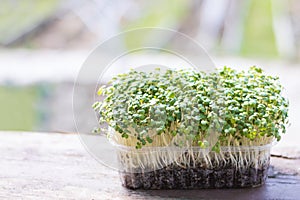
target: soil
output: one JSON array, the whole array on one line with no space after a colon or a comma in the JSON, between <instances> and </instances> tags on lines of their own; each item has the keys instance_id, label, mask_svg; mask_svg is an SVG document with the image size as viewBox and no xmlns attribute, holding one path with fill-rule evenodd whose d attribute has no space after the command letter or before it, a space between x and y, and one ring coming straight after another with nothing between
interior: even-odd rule
<instances>
[{"instance_id":1,"label":"soil","mask_svg":"<svg viewBox=\"0 0 300 200\"><path fill-rule=\"evenodd\" d=\"M203 165L199 165L194 167L185 168L177 165L176 164L172 164L161 169L153 171L141 173L121 173L123 184L126 188L135 189L190 189L213 188L233 188L252 187L256 187L264 184L266 180L267 176L267 172L269 167L269 161L264 164L260 166L255 167L253 166L249 166L245 168L236 168L232 163L228 163L225 165L217 168L211 169L203 167Z\"/></svg>"}]
</instances>

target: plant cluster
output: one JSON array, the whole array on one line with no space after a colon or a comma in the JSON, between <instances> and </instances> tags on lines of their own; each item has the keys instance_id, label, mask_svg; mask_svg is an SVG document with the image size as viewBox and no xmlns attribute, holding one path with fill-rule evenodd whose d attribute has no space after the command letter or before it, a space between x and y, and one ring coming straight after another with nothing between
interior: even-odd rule
<instances>
[{"instance_id":1,"label":"plant cluster","mask_svg":"<svg viewBox=\"0 0 300 200\"><path fill-rule=\"evenodd\" d=\"M288 122L288 100L282 96L282 86L280 85L278 77L268 76L263 73L262 69L256 67L252 67L246 72L238 72L225 66L224 68L217 73L218 79L220 85L219 90L222 101L220 102L218 107L223 120L222 127L222 131L220 136L220 140L223 144L229 141L229 137L241 143L244 138L252 140L262 140L262 145L265 140L275 138L279 141L281 138L281 134L286 132L286 125Z\"/></svg>"},{"instance_id":2,"label":"plant cluster","mask_svg":"<svg viewBox=\"0 0 300 200\"><path fill-rule=\"evenodd\" d=\"M104 100L95 102L93 107L99 115L100 125L105 124L115 130L120 143L130 146L134 146L138 149L145 145L152 146L167 146L171 141L178 145L186 144L205 148L212 144L207 139L211 134L218 133L218 139L213 148L218 151L219 146L248 145L255 141L261 145L269 142L274 138L280 141L280 134L285 132L285 127L287 123L288 109L288 101L281 95L282 89L277 77L265 76L260 68L252 67L246 72L238 72L228 67L223 68L210 74L189 70L168 70L162 73L159 69L150 73L140 72L132 70L127 73L118 75L112 79L108 86L102 86L98 91L98 95L106 96Z\"/></svg>"}]
</instances>

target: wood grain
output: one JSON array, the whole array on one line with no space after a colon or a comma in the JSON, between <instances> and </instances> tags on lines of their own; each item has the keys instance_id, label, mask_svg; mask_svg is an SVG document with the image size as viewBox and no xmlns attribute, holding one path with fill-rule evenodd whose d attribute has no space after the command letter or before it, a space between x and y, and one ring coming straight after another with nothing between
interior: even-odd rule
<instances>
[{"instance_id":1,"label":"wood grain","mask_svg":"<svg viewBox=\"0 0 300 200\"><path fill-rule=\"evenodd\" d=\"M258 188L241 189L211 190L188 190L132 191L122 187L119 177L117 172L102 165L95 160L87 152L82 145L77 134L43 133L13 132L0 132L0 199L107 199L193 199L272 199L276 198L283 199L297 199L300 194L300 180L298 176L284 174L279 171L267 181L266 185Z\"/></svg>"}]
</instances>

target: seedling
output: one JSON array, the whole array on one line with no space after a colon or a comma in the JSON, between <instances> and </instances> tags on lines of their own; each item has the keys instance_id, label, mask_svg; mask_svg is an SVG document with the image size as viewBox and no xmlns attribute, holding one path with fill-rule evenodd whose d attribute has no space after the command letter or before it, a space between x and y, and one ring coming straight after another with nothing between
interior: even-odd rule
<instances>
[{"instance_id":1,"label":"seedling","mask_svg":"<svg viewBox=\"0 0 300 200\"><path fill-rule=\"evenodd\" d=\"M181 148L183 152L174 153L172 148L162 151L147 159L132 155L127 152L122 155L122 160L129 156L130 162L124 162L128 169L145 169L150 166L157 170L162 170L168 165L174 165L189 169L198 166L204 170L222 169L229 166L235 170L247 170L260 168L265 170L269 164L269 148L264 147L275 141L281 139L281 134L285 133L288 120L288 100L282 96L282 88L277 77L266 76L260 68L252 67L247 71L238 72L228 67L225 67L212 73L197 72L192 70L168 70L164 73L157 70L150 73L140 72L132 70L127 73L118 75L112 79L108 86L102 86L98 91L98 95L106 97L102 102L98 101L92 106L99 115L100 128L106 123L110 129L103 129L116 144L131 148L133 152L146 148L171 147L175 146ZM254 185L263 183L265 179L263 175L259 181L248 183ZM203 149L209 149L210 153L204 153ZM210 140L214 135L217 140ZM138 186L129 186L135 188Z\"/></svg>"}]
</instances>

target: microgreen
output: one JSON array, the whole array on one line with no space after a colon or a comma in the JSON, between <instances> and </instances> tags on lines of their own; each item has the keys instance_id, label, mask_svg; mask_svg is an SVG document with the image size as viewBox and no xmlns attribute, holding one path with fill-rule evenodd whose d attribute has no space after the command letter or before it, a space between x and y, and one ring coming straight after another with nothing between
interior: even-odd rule
<instances>
[{"instance_id":1,"label":"microgreen","mask_svg":"<svg viewBox=\"0 0 300 200\"><path fill-rule=\"evenodd\" d=\"M218 92L219 93L218 97L222 99L221 103L218 106L221 117L224 120L222 124L223 128L221 133L220 140L227 142L230 134L230 137L239 140L242 136L252 141L262 138L275 138L279 141L281 138L281 133L285 133L286 129L285 125L288 123L288 100L282 96L282 86L280 85L278 77L264 75L262 69L256 67L252 67L246 72L244 71L238 72L225 66L224 68L212 76L217 76L220 85Z\"/></svg>"},{"instance_id":2,"label":"microgreen","mask_svg":"<svg viewBox=\"0 0 300 200\"><path fill-rule=\"evenodd\" d=\"M216 72L208 74L191 70L167 70L166 72L156 71L148 73L131 70L127 73L118 75L111 80L110 85L99 87L98 94L106 97L102 102L98 101L94 103L93 107L100 116L99 120L100 124L106 123L120 135L128 144L133 145L138 149L146 145L167 145L166 141L183 136L192 145L197 145L205 149L209 143L205 138L213 131L219 133L218 141L212 150L218 151L220 146L237 144L246 145L255 140L265 144L273 138L280 140L281 132L285 134L288 114L288 100L281 95L282 87L279 82L278 77L266 76L261 69L256 67L251 67L247 72L243 71L239 72L228 67L224 67ZM129 139L133 141L128 143Z\"/></svg>"}]
</instances>

